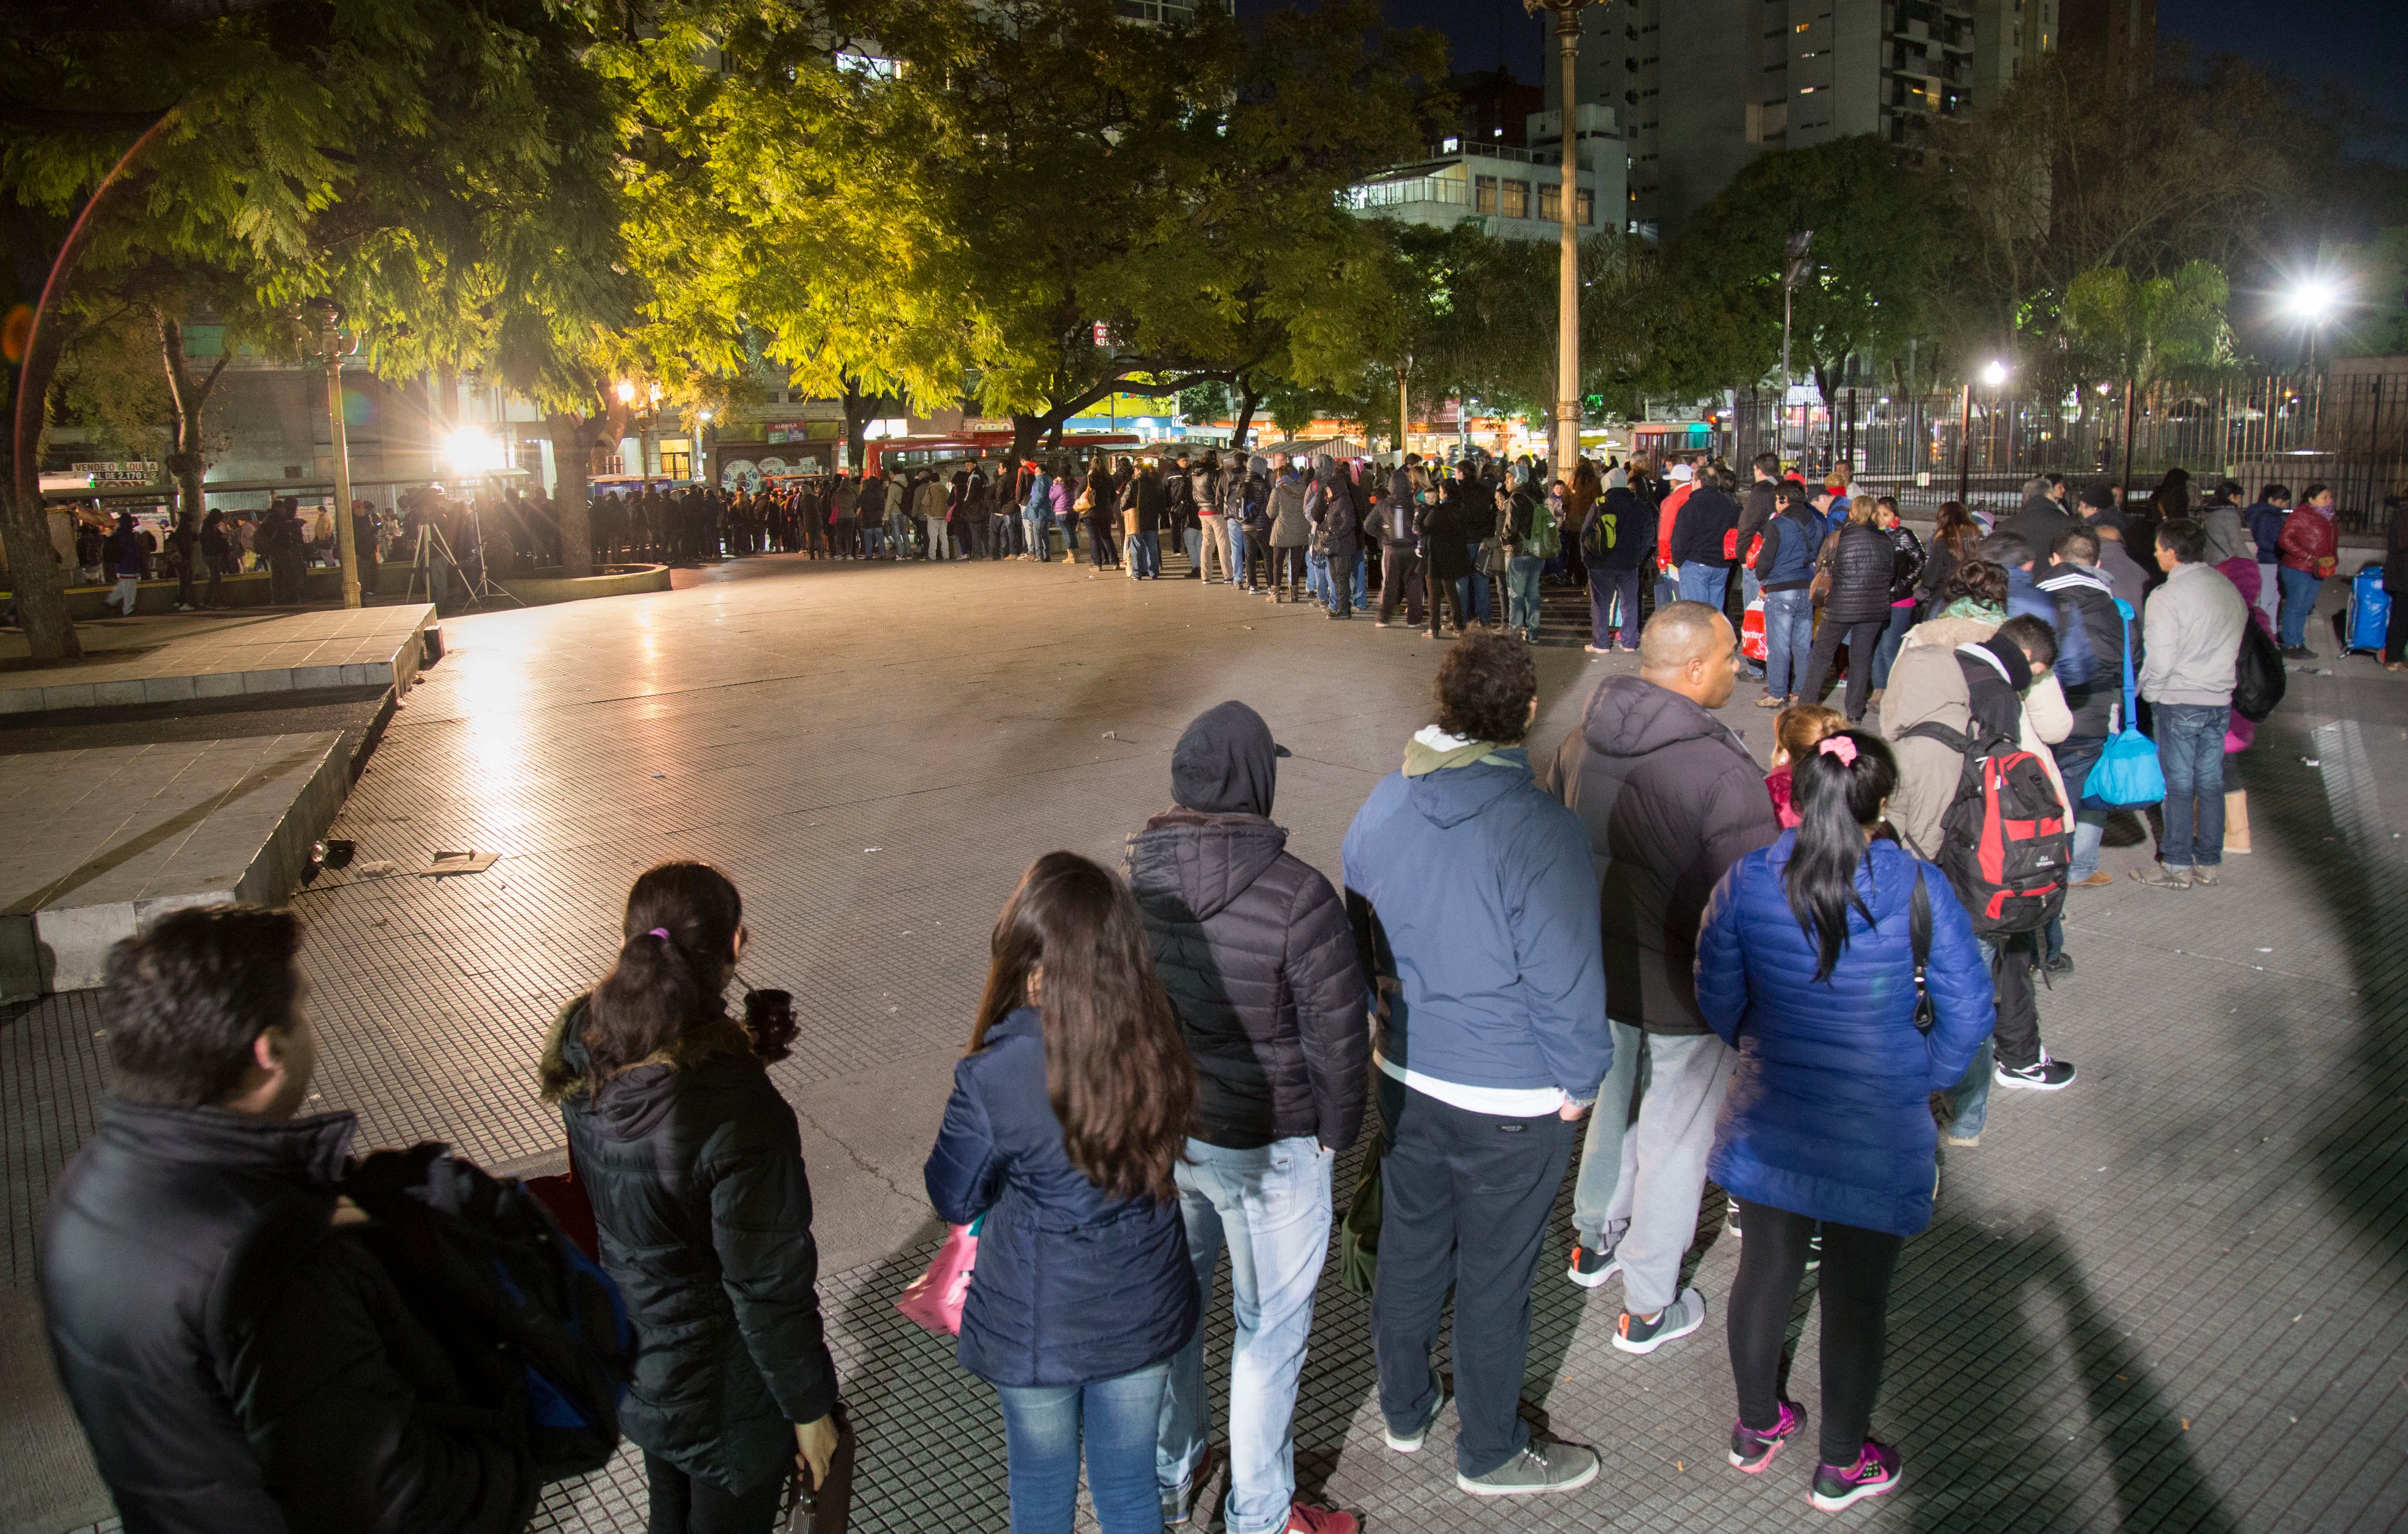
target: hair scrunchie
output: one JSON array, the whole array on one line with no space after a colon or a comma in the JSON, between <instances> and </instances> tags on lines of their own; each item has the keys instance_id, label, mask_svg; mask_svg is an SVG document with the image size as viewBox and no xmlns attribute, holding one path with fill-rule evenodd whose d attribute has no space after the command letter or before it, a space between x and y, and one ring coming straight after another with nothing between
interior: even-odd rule
<instances>
[{"instance_id":1,"label":"hair scrunchie","mask_svg":"<svg viewBox=\"0 0 2408 1534\"><path fill-rule=\"evenodd\" d=\"M1842 735L1835 735L1819 741L1817 749L1819 753L1838 758L1844 765L1852 766L1857 758L1857 750L1853 740Z\"/></svg>"}]
</instances>

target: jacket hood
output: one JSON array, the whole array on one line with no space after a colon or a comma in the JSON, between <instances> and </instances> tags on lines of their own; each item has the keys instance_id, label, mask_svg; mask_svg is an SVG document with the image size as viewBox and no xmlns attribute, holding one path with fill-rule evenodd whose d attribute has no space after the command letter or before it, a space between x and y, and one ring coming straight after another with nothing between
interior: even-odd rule
<instances>
[{"instance_id":1,"label":"jacket hood","mask_svg":"<svg viewBox=\"0 0 2408 1534\"><path fill-rule=\"evenodd\" d=\"M1728 727L1711 711L1684 696L1634 675L1609 676L1597 686L1583 714L1582 733L1589 747L1602 755L1619 757L1642 756L1694 738L1730 741L1734 750L1744 753Z\"/></svg>"},{"instance_id":2,"label":"jacket hood","mask_svg":"<svg viewBox=\"0 0 2408 1534\"><path fill-rule=\"evenodd\" d=\"M1211 814L1240 814L1267 817L1271 813L1276 784L1276 747L1267 723L1251 708L1233 699L1208 710L1193 721L1174 748L1171 768L1174 798L1182 809Z\"/></svg>"},{"instance_id":3,"label":"jacket hood","mask_svg":"<svg viewBox=\"0 0 2408 1534\"><path fill-rule=\"evenodd\" d=\"M1960 644L1986 639L1997 628L2000 621L1971 617L1940 617L1926 621L1910 629L1902 642L1903 647L1938 646L1953 649Z\"/></svg>"},{"instance_id":4,"label":"jacket hood","mask_svg":"<svg viewBox=\"0 0 2408 1534\"><path fill-rule=\"evenodd\" d=\"M740 1025L724 1016L690 1030L664 1050L606 1082L598 1091L590 1089L593 1062L582 1037L591 997L581 995L564 1007L548 1036L539 1068L541 1094L547 1102L585 1096L596 1131L610 1139L638 1140L656 1126L674 1100L677 1075L717 1058L750 1054L751 1039Z\"/></svg>"},{"instance_id":5,"label":"jacket hood","mask_svg":"<svg viewBox=\"0 0 2408 1534\"><path fill-rule=\"evenodd\" d=\"M1333 478L1337 471L1336 460L1331 454L1322 453L1314 457L1315 477L1326 481Z\"/></svg>"},{"instance_id":6,"label":"jacket hood","mask_svg":"<svg viewBox=\"0 0 2408 1534\"><path fill-rule=\"evenodd\" d=\"M1248 473L1262 477L1268 474L1269 467L1268 458L1260 454L1250 455L1247 461Z\"/></svg>"},{"instance_id":7,"label":"jacket hood","mask_svg":"<svg viewBox=\"0 0 2408 1534\"><path fill-rule=\"evenodd\" d=\"M1131 889L1141 904L1154 905L1175 900L1197 922L1209 921L1238 900L1283 853L1288 832L1266 819L1253 814L1211 814L1179 807L1154 817L1127 844Z\"/></svg>"},{"instance_id":8,"label":"jacket hood","mask_svg":"<svg viewBox=\"0 0 2408 1534\"><path fill-rule=\"evenodd\" d=\"M1449 828L1480 815L1514 788L1532 781L1526 751L1518 747L1489 749L1465 764L1407 775L1408 801L1415 810L1440 828Z\"/></svg>"}]
</instances>

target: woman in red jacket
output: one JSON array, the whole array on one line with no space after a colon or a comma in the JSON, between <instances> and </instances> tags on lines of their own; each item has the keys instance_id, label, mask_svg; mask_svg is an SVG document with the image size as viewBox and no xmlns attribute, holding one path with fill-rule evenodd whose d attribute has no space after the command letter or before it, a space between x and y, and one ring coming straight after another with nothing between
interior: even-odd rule
<instances>
[{"instance_id":1,"label":"woman in red jacket","mask_svg":"<svg viewBox=\"0 0 2408 1534\"><path fill-rule=\"evenodd\" d=\"M2286 519L2280 538L2281 642L2286 658L2314 659L2318 653L2305 645L2305 626L2315 608L2324 581L2335 573L2337 563L2337 535L2334 523L2334 495L2329 486L2318 483L2307 485L2298 508Z\"/></svg>"}]
</instances>

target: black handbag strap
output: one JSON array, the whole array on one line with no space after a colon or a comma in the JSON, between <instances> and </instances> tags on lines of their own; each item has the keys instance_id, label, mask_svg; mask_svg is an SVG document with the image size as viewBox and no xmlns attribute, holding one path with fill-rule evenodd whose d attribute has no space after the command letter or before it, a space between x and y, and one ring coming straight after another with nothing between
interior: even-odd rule
<instances>
[{"instance_id":1,"label":"black handbag strap","mask_svg":"<svg viewBox=\"0 0 2408 1534\"><path fill-rule=\"evenodd\" d=\"M1910 906L1910 938L1914 968L1913 978L1915 994L1915 1019L1919 1027L1927 1031L1933 1021L1933 1004L1927 986L1927 977L1932 936L1930 905L1922 867L1918 864Z\"/></svg>"}]
</instances>

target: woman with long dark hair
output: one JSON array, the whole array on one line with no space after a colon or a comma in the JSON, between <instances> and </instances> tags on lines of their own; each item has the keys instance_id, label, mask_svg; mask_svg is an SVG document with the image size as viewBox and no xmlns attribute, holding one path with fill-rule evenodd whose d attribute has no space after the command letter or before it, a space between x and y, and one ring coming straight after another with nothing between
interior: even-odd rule
<instances>
[{"instance_id":1,"label":"woman with long dark hair","mask_svg":"<svg viewBox=\"0 0 2408 1534\"><path fill-rule=\"evenodd\" d=\"M1971 557L1984 534L1961 502L1951 500L1942 503L1937 512L1931 544L1915 589L1925 596L1928 610L1935 612L1945 602L1939 593L1958 566Z\"/></svg>"},{"instance_id":2,"label":"woman with long dark hair","mask_svg":"<svg viewBox=\"0 0 2408 1534\"><path fill-rule=\"evenodd\" d=\"M651 1493L650 1534L767 1534L775 1520L790 1466L819 1481L837 1444L837 1383L818 1306L810 1194L795 1114L767 1076L766 1063L783 1057L792 1028L754 1030L726 1015L723 995L745 945L741 898L727 877L705 864L677 861L648 869L630 890L617 960L597 985L565 1007L544 1049L541 1093L561 1107L575 1171L594 1205L602 1264L623 1291L642 1342L621 1423L643 1452Z\"/></svg>"},{"instance_id":3,"label":"woman with long dark hair","mask_svg":"<svg viewBox=\"0 0 2408 1534\"><path fill-rule=\"evenodd\" d=\"M1731 1465L1758 1474L1806 1421L1803 1409L1778 1395L1784 1333L1816 1226L1821 1226L1821 1435L1812 1500L1829 1511L1896 1487L1900 1455L1868 1432L1882 1369L1887 1290L1904 1240L1928 1226L1936 1189L1936 1130L1928 1097L1956 1082L1994 1023L1990 976L1946 874L1887 839L1882 820L1898 775L1889 749L1877 736L1852 730L1830 736L1793 765L1793 800L1801 824L1733 865L1717 886L1702 924L1695 965L1698 1002L1709 1025L1741 1054L1709 1160L1709 1175L1738 1201L1746 1236L1729 1304L1728 1339L1741 1412L1731 1433ZM1937 1020L1917 1019L1928 994Z\"/></svg>"},{"instance_id":4,"label":"woman with long dark hair","mask_svg":"<svg viewBox=\"0 0 2408 1534\"><path fill-rule=\"evenodd\" d=\"M1197 1076L1153 962L1140 908L1119 877L1081 855L1056 851L1037 860L1002 910L993 934L991 968L925 1179L932 1205L952 1225L982 1220L975 1270L962 1315L957 1355L964 1369L996 1385L1004 1410L1012 1534L1067 1534L1072 1526L1083 1444L1089 1491L1103 1534L1154 1534L1162 1527L1154 1447L1170 1364L1195 1330L1200 1305L1172 1176L1194 1116Z\"/></svg>"}]
</instances>

